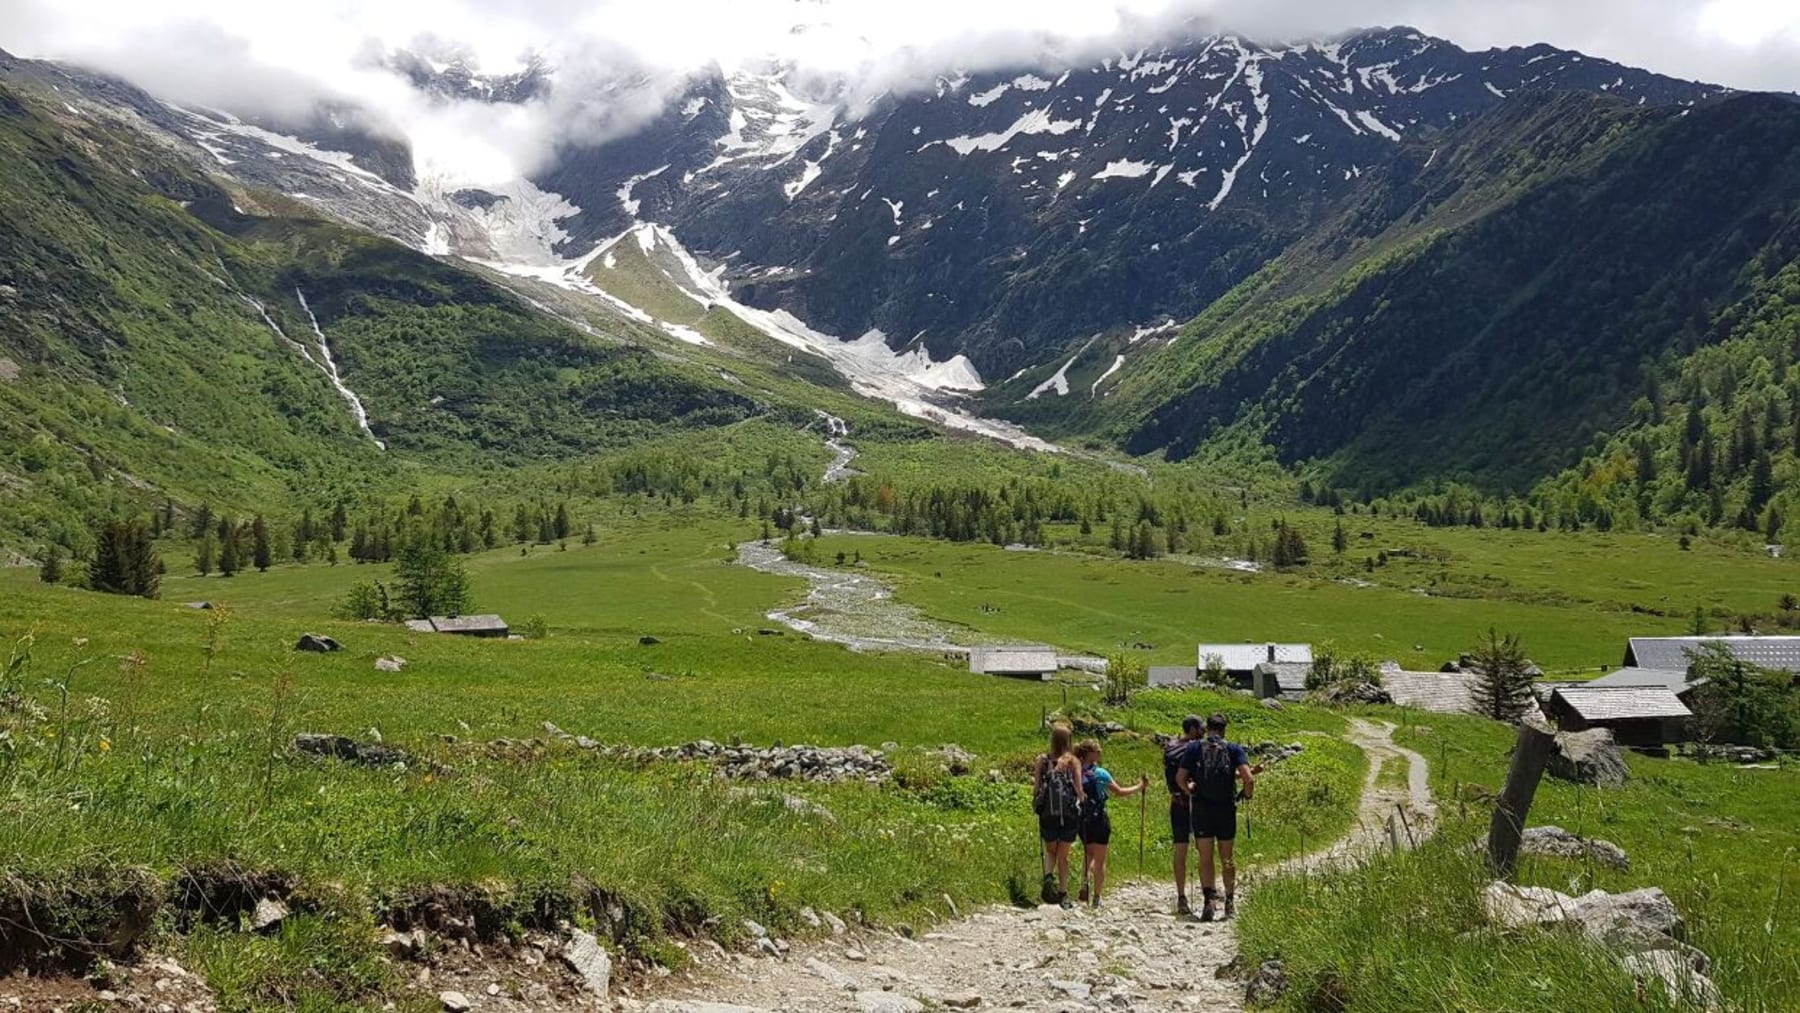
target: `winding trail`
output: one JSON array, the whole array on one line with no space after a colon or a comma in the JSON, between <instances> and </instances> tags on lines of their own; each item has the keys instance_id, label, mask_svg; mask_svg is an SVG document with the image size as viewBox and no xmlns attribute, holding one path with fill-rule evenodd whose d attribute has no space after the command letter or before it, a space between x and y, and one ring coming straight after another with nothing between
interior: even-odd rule
<instances>
[{"instance_id":1,"label":"winding trail","mask_svg":"<svg viewBox=\"0 0 1800 1013\"><path fill-rule=\"evenodd\" d=\"M647 1013L918 1013L926 1005L1049 1013L1200 1011L1241 1011L1243 985L1216 975L1236 958L1237 942L1232 922L1204 924L1172 916L1170 886L1159 882L1130 882L1115 889L1100 910L992 906L952 921L915 941L891 934L850 932L816 943L796 944L784 959L719 956L702 958L696 970L661 983ZM1404 811L1415 842L1431 832L1436 822L1425 757L1392 742L1393 724L1351 718L1348 739L1368 754L1369 770L1359 804L1356 828L1324 849L1264 868L1246 870L1240 893L1253 893L1255 881L1279 874L1316 871L1362 861L1391 845L1388 818ZM1381 770L1390 762L1408 763L1407 788L1381 787Z\"/></svg>"}]
</instances>

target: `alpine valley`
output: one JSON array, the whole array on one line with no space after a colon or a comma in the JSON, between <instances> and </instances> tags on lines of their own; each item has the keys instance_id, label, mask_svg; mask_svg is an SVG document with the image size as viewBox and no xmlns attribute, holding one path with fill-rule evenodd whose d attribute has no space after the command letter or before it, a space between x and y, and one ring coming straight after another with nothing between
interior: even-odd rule
<instances>
[{"instance_id":1,"label":"alpine valley","mask_svg":"<svg viewBox=\"0 0 1800 1013\"><path fill-rule=\"evenodd\" d=\"M722 425L757 415L886 410L1019 446L1278 467L1361 497L1465 483L1470 502L1529 498L1566 523L1731 523L1777 532L1800 457L1800 376L1790 383L1800 216L1800 103L1673 79L1547 46L1473 52L1404 27L1279 44L1195 31L1150 49L943 76L874 94L781 61L665 79L630 70L599 79L538 60L489 76L453 46L370 57L423 101L529 107L556 98L636 117L595 144L566 143L531 177L474 185L415 159L408 137L348 99L319 103L305 116L183 106L96 71L0 55L9 166L0 269L12 488L34 484L47 456L74 454L122 488L193 496L208 456L247 453L270 484L382 462L549 461L628 442L661 427ZM255 368L218 373L248 354Z\"/></svg>"}]
</instances>

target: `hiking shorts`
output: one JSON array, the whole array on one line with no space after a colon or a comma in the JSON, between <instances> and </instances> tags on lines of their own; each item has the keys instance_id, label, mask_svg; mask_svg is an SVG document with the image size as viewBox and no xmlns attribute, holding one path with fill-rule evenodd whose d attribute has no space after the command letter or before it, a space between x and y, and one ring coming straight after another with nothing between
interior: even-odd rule
<instances>
[{"instance_id":1,"label":"hiking shorts","mask_svg":"<svg viewBox=\"0 0 1800 1013\"><path fill-rule=\"evenodd\" d=\"M1176 796L1171 798L1169 809L1170 827L1173 842L1178 845L1187 844L1191 837L1192 821L1189 804L1185 796Z\"/></svg>"},{"instance_id":2,"label":"hiking shorts","mask_svg":"<svg viewBox=\"0 0 1800 1013\"><path fill-rule=\"evenodd\" d=\"M1078 820L1071 818L1060 819L1049 815L1039 815L1040 840L1047 843L1072 843L1077 840L1080 830L1080 824Z\"/></svg>"},{"instance_id":3,"label":"hiking shorts","mask_svg":"<svg viewBox=\"0 0 1800 1013\"><path fill-rule=\"evenodd\" d=\"M1084 845L1103 846L1109 845L1112 834L1112 825L1109 814L1102 812L1083 821L1080 827L1080 839Z\"/></svg>"},{"instance_id":4,"label":"hiking shorts","mask_svg":"<svg viewBox=\"0 0 1800 1013\"><path fill-rule=\"evenodd\" d=\"M1192 806L1192 836L1199 840L1212 839L1222 841L1235 841L1237 826L1235 803L1211 803L1195 801Z\"/></svg>"}]
</instances>

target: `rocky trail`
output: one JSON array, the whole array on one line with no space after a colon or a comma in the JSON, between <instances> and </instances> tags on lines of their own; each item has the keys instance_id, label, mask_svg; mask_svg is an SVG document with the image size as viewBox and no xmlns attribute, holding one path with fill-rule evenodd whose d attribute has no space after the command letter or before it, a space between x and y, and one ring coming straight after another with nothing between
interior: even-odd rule
<instances>
[{"instance_id":1,"label":"rocky trail","mask_svg":"<svg viewBox=\"0 0 1800 1013\"><path fill-rule=\"evenodd\" d=\"M1120 885L1099 909L989 907L948 923L916 940L895 935L859 936L849 929L819 943L794 944L782 958L719 955L697 971L661 982L651 998L619 1000L623 1008L653 1013L914 1013L932 1007L1083 1013L1105 1010L1135 1011L1242 1010L1243 984L1217 975L1236 958L1236 936L1231 922L1199 923L1172 915L1172 890L1166 883L1136 883ZM1257 878L1354 862L1399 842L1404 847L1430 833L1435 821L1425 758L1392 742L1393 725L1352 719L1349 737L1371 760L1354 830L1325 849L1272 866L1244 870L1240 902L1252 903ZM1406 789L1379 786L1384 766L1408 764Z\"/></svg>"}]
</instances>

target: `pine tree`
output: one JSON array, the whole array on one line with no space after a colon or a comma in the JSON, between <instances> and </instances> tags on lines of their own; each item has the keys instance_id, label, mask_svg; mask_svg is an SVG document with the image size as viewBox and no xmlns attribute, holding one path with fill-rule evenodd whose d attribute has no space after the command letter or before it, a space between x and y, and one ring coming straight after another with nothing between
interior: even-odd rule
<instances>
[{"instance_id":1,"label":"pine tree","mask_svg":"<svg viewBox=\"0 0 1800 1013\"><path fill-rule=\"evenodd\" d=\"M467 610L471 600L468 578L461 564L422 532L415 531L405 541L401 548L395 571L400 608L413 618L426 618L432 615L458 614Z\"/></svg>"},{"instance_id":2,"label":"pine tree","mask_svg":"<svg viewBox=\"0 0 1800 1013\"><path fill-rule=\"evenodd\" d=\"M272 559L268 528L262 515L258 514L253 518L252 527L253 553L253 564L259 572L266 572L272 563Z\"/></svg>"},{"instance_id":3,"label":"pine tree","mask_svg":"<svg viewBox=\"0 0 1800 1013\"><path fill-rule=\"evenodd\" d=\"M109 520L95 531L96 551L88 575L90 589L100 592L154 598L158 595L162 569L153 547L147 527L141 520Z\"/></svg>"},{"instance_id":4,"label":"pine tree","mask_svg":"<svg viewBox=\"0 0 1800 1013\"><path fill-rule=\"evenodd\" d=\"M559 540L567 538L571 530L571 523L565 504L559 503L556 511L554 523L554 535Z\"/></svg>"},{"instance_id":5,"label":"pine tree","mask_svg":"<svg viewBox=\"0 0 1800 1013\"><path fill-rule=\"evenodd\" d=\"M582 544L590 546L596 543L597 539L596 531L594 525L590 522L586 527L582 540Z\"/></svg>"},{"instance_id":6,"label":"pine tree","mask_svg":"<svg viewBox=\"0 0 1800 1013\"><path fill-rule=\"evenodd\" d=\"M198 575L204 577L211 573L215 563L216 545L212 534L208 533L197 545L194 563Z\"/></svg>"},{"instance_id":7,"label":"pine tree","mask_svg":"<svg viewBox=\"0 0 1800 1013\"><path fill-rule=\"evenodd\" d=\"M203 502L194 514L191 532L191 537L198 539L205 537L213 529L213 514L209 505Z\"/></svg>"},{"instance_id":8,"label":"pine tree","mask_svg":"<svg viewBox=\"0 0 1800 1013\"><path fill-rule=\"evenodd\" d=\"M330 531L331 539L334 543L344 541L347 522L347 512L344 504L340 501L334 507L330 520Z\"/></svg>"},{"instance_id":9,"label":"pine tree","mask_svg":"<svg viewBox=\"0 0 1800 1013\"><path fill-rule=\"evenodd\" d=\"M1528 663L1517 637L1510 633L1502 638L1491 626L1486 639L1470 652L1477 678L1470 689L1471 700L1477 712L1496 721L1516 723L1530 710L1534 699L1532 678L1528 671Z\"/></svg>"},{"instance_id":10,"label":"pine tree","mask_svg":"<svg viewBox=\"0 0 1800 1013\"><path fill-rule=\"evenodd\" d=\"M59 584L63 577L63 561L60 547L52 544L46 551L39 570L39 577L42 582L48 584Z\"/></svg>"},{"instance_id":11,"label":"pine tree","mask_svg":"<svg viewBox=\"0 0 1800 1013\"><path fill-rule=\"evenodd\" d=\"M1308 562L1308 550L1303 538L1298 531L1283 520L1278 523L1271 553L1271 562L1279 569L1302 566Z\"/></svg>"},{"instance_id":12,"label":"pine tree","mask_svg":"<svg viewBox=\"0 0 1800 1013\"><path fill-rule=\"evenodd\" d=\"M1347 548L1347 537L1341 521L1336 523L1333 534L1333 538L1332 542L1334 553L1340 556L1344 554Z\"/></svg>"}]
</instances>

